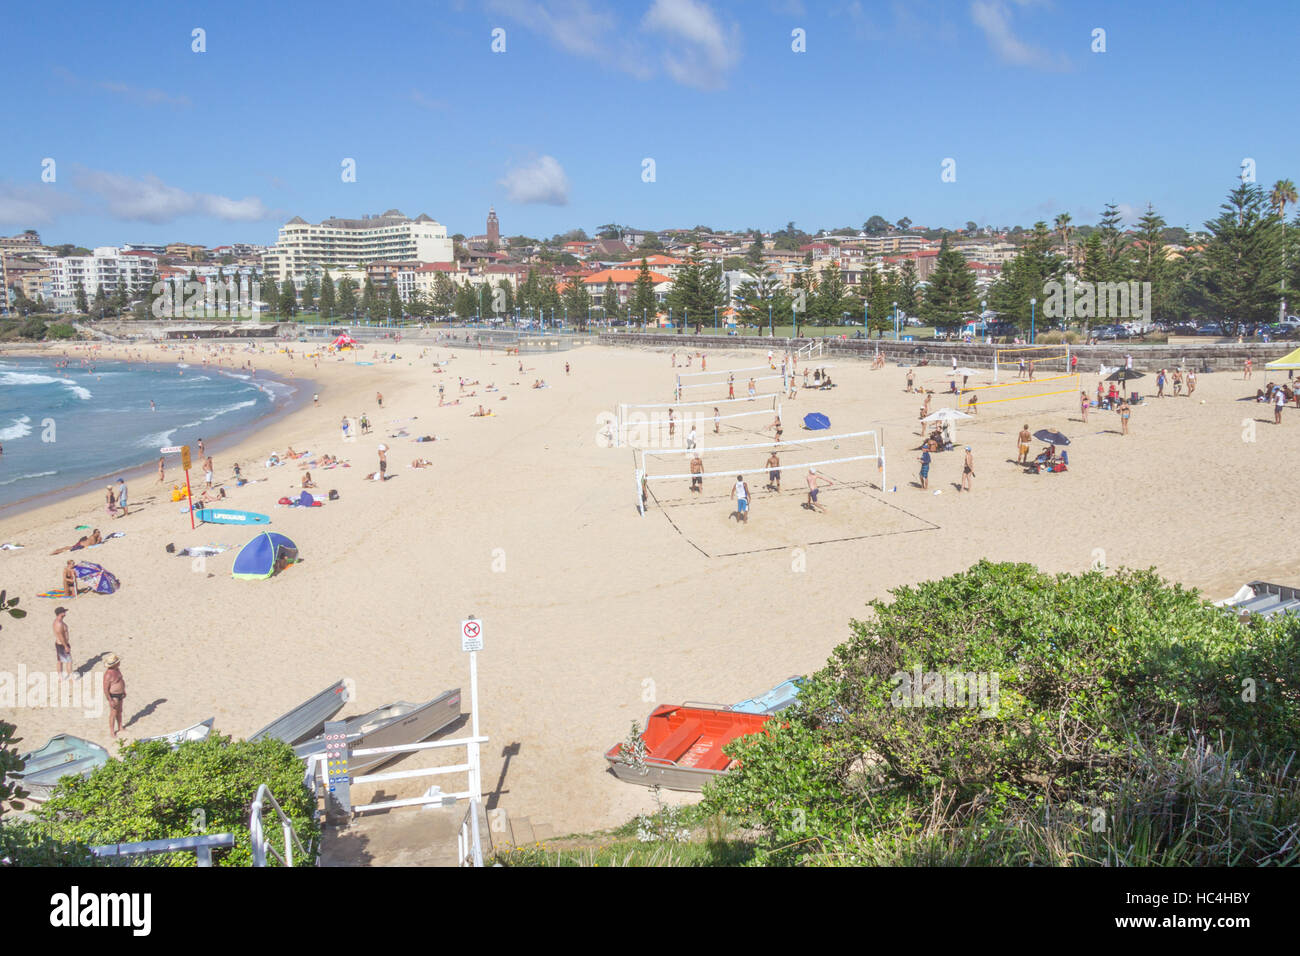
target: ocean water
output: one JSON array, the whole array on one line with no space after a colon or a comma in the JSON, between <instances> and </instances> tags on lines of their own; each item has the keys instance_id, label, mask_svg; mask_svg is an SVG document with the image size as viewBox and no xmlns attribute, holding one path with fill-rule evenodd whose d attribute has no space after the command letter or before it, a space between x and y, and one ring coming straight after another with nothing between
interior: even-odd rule
<instances>
[{"instance_id":1,"label":"ocean water","mask_svg":"<svg viewBox=\"0 0 1300 956\"><path fill-rule=\"evenodd\" d=\"M0 509L36 496L43 496L132 468L155 464L163 446L190 444L196 456L199 437L210 447L219 435L241 429L287 405L298 391L295 386L238 371L199 365L98 362L88 368L71 359L67 368L57 368L55 358L4 357L0 362ZM168 478L180 472L180 455L170 455L167 464Z\"/></svg>"}]
</instances>

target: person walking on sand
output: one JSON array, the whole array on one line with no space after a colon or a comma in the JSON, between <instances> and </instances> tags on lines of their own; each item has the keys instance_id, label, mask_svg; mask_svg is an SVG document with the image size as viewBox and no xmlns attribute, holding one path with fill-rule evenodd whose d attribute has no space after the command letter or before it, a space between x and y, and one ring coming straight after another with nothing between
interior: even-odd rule
<instances>
[{"instance_id":1,"label":"person walking on sand","mask_svg":"<svg viewBox=\"0 0 1300 956\"><path fill-rule=\"evenodd\" d=\"M57 672L60 681L67 680L73 676L73 672L69 629L65 618L68 608L61 606L55 609L53 627ZM63 674L65 663L67 667L67 673Z\"/></svg>"},{"instance_id":2,"label":"person walking on sand","mask_svg":"<svg viewBox=\"0 0 1300 956\"><path fill-rule=\"evenodd\" d=\"M346 441L349 437L350 423L346 415L343 415L341 421L342 438Z\"/></svg>"},{"instance_id":3,"label":"person walking on sand","mask_svg":"<svg viewBox=\"0 0 1300 956\"><path fill-rule=\"evenodd\" d=\"M379 473L379 477L381 481L386 481L387 457L386 459L387 448L386 444L380 444L378 447Z\"/></svg>"},{"instance_id":4,"label":"person walking on sand","mask_svg":"<svg viewBox=\"0 0 1300 956\"><path fill-rule=\"evenodd\" d=\"M116 517L117 508L115 495L111 485L106 487L106 509L110 517Z\"/></svg>"},{"instance_id":5,"label":"person walking on sand","mask_svg":"<svg viewBox=\"0 0 1300 956\"><path fill-rule=\"evenodd\" d=\"M198 438L196 443L198 451L198 455L196 456L200 459L203 459L205 455L204 442L202 438Z\"/></svg>"},{"instance_id":6,"label":"person walking on sand","mask_svg":"<svg viewBox=\"0 0 1300 956\"><path fill-rule=\"evenodd\" d=\"M971 446L967 445L964 450L965 451L961 483L961 489L968 492L972 491L971 482L974 476L973 465L973 457Z\"/></svg>"},{"instance_id":7,"label":"person walking on sand","mask_svg":"<svg viewBox=\"0 0 1300 956\"><path fill-rule=\"evenodd\" d=\"M728 380L728 400L734 400L735 396L734 391L734 374L729 373Z\"/></svg>"},{"instance_id":8,"label":"person walking on sand","mask_svg":"<svg viewBox=\"0 0 1300 956\"><path fill-rule=\"evenodd\" d=\"M128 515L128 487L123 478L117 479L118 488L117 501L120 513L119 517Z\"/></svg>"},{"instance_id":9,"label":"person walking on sand","mask_svg":"<svg viewBox=\"0 0 1300 956\"><path fill-rule=\"evenodd\" d=\"M713 412L715 434L720 434L720 416L718 407L714 407Z\"/></svg>"},{"instance_id":10,"label":"person walking on sand","mask_svg":"<svg viewBox=\"0 0 1300 956\"><path fill-rule=\"evenodd\" d=\"M675 421L673 409L669 407L668 416L669 437L672 438L675 434Z\"/></svg>"},{"instance_id":11,"label":"person walking on sand","mask_svg":"<svg viewBox=\"0 0 1300 956\"><path fill-rule=\"evenodd\" d=\"M1186 377L1187 394L1190 398L1196 389L1196 372L1189 370Z\"/></svg>"},{"instance_id":12,"label":"person walking on sand","mask_svg":"<svg viewBox=\"0 0 1300 956\"><path fill-rule=\"evenodd\" d=\"M828 486L834 484L831 480L818 475L816 468L810 468L806 477L808 492L807 504L814 512L826 513L827 509L818 502L820 485L824 484Z\"/></svg>"},{"instance_id":13,"label":"person walking on sand","mask_svg":"<svg viewBox=\"0 0 1300 956\"><path fill-rule=\"evenodd\" d=\"M110 654L105 663L107 668L103 678L103 692L108 702L110 735L116 738L123 732L123 709L126 692L126 685L120 669L121 660L117 654Z\"/></svg>"},{"instance_id":14,"label":"person walking on sand","mask_svg":"<svg viewBox=\"0 0 1300 956\"><path fill-rule=\"evenodd\" d=\"M928 478L931 461L931 455L927 446L923 446L920 458L920 467L919 478L921 490L928 490Z\"/></svg>"},{"instance_id":15,"label":"person walking on sand","mask_svg":"<svg viewBox=\"0 0 1300 956\"><path fill-rule=\"evenodd\" d=\"M158 463L158 483L165 483L165 457L160 456Z\"/></svg>"},{"instance_id":16,"label":"person walking on sand","mask_svg":"<svg viewBox=\"0 0 1300 956\"><path fill-rule=\"evenodd\" d=\"M208 456L203 463L205 478L206 489L211 490L213 486L214 476L214 466L212 456Z\"/></svg>"},{"instance_id":17,"label":"person walking on sand","mask_svg":"<svg viewBox=\"0 0 1300 956\"><path fill-rule=\"evenodd\" d=\"M1284 390L1280 387L1276 387L1274 391L1273 402L1274 400L1274 423L1280 425L1282 422L1282 411L1286 403L1286 398Z\"/></svg>"},{"instance_id":18,"label":"person walking on sand","mask_svg":"<svg viewBox=\"0 0 1300 956\"><path fill-rule=\"evenodd\" d=\"M749 505L749 489L742 475L738 475L730 497L737 501L737 508L736 512L738 521L747 524Z\"/></svg>"},{"instance_id":19,"label":"person walking on sand","mask_svg":"<svg viewBox=\"0 0 1300 956\"><path fill-rule=\"evenodd\" d=\"M1157 392L1156 397L1164 397L1164 389L1166 381L1166 371L1162 368L1158 373L1156 378Z\"/></svg>"},{"instance_id":20,"label":"person walking on sand","mask_svg":"<svg viewBox=\"0 0 1300 956\"><path fill-rule=\"evenodd\" d=\"M1122 435L1129 435L1129 423L1131 412L1131 407L1126 399L1121 399L1117 409L1121 422Z\"/></svg>"},{"instance_id":21,"label":"person walking on sand","mask_svg":"<svg viewBox=\"0 0 1300 956\"><path fill-rule=\"evenodd\" d=\"M376 392L376 398L377 404L381 409L383 405L383 397L381 392Z\"/></svg>"},{"instance_id":22,"label":"person walking on sand","mask_svg":"<svg viewBox=\"0 0 1300 956\"><path fill-rule=\"evenodd\" d=\"M1080 409L1083 423L1088 423L1088 417L1090 406L1091 405L1087 391L1081 391L1080 396Z\"/></svg>"},{"instance_id":23,"label":"person walking on sand","mask_svg":"<svg viewBox=\"0 0 1300 956\"><path fill-rule=\"evenodd\" d=\"M696 446L696 441L697 439L695 426L692 424L687 435L686 444L686 449L694 449Z\"/></svg>"},{"instance_id":24,"label":"person walking on sand","mask_svg":"<svg viewBox=\"0 0 1300 956\"><path fill-rule=\"evenodd\" d=\"M1035 364L1032 359L1028 362L1027 371L1027 377L1030 382L1034 379L1035 368Z\"/></svg>"},{"instance_id":25,"label":"person walking on sand","mask_svg":"<svg viewBox=\"0 0 1300 956\"><path fill-rule=\"evenodd\" d=\"M780 493L781 470L780 472L780 461L778 453L774 451L769 456L766 463L769 470L769 480L767 485L767 489Z\"/></svg>"},{"instance_id":26,"label":"person walking on sand","mask_svg":"<svg viewBox=\"0 0 1300 956\"><path fill-rule=\"evenodd\" d=\"M1027 464L1027 457L1030 449L1031 435L1027 422L1022 427L1017 437L1017 449L1018 453L1017 464Z\"/></svg>"},{"instance_id":27,"label":"person walking on sand","mask_svg":"<svg viewBox=\"0 0 1300 956\"><path fill-rule=\"evenodd\" d=\"M1253 362L1249 357L1245 359L1244 366L1244 379L1248 380L1252 378Z\"/></svg>"}]
</instances>

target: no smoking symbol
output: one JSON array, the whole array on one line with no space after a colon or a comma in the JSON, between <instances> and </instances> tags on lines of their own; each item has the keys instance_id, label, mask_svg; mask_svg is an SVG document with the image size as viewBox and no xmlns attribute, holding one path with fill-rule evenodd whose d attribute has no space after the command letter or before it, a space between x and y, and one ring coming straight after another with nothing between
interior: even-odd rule
<instances>
[{"instance_id":1,"label":"no smoking symbol","mask_svg":"<svg viewBox=\"0 0 1300 956\"><path fill-rule=\"evenodd\" d=\"M464 626L463 630L466 637L471 638L475 638L479 636L480 630L479 624L475 622L467 622Z\"/></svg>"}]
</instances>

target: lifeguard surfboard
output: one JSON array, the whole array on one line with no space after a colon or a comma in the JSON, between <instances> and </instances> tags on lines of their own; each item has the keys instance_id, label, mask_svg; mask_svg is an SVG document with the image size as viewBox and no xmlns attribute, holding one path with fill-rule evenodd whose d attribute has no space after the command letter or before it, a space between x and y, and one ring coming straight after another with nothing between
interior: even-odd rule
<instances>
[{"instance_id":1,"label":"lifeguard surfboard","mask_svg":"<svg viewBox=\"0 0 1300 956\"><path fill-rule=\"evenodd\" d=\"M220 509L203 508L195 511L196 518L204 523L241 525L256 524L270 524L270 518L266 515L244 511Z\"/></svg>"}]
</instances>

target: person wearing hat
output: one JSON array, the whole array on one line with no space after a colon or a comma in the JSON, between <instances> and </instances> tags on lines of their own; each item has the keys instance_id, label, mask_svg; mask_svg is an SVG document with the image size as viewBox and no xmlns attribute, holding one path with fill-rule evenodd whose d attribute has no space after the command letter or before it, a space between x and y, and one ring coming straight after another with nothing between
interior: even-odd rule
<instances>
[{"instance_id":1,"label":"person wearing hat","mask_svg":"<svg viewBox=\"0 0 1300 956\"><path fill-rule=\"evenodd\" d=\"M123 704L126 693L126 685L120 670L120 656L111 653L105 662L106 668L103 680L103 690L109 706L109 724L110 734L115 737L123 733Z\"/></svg>"},{"instance_id":2,"label":"person wearing hat","mask_svg":"<svg viewBox=\"0 0 1300 956\"><path fill-rule=\"evenodd\" d=\"M69 609L61 606L55 609L55 615L53 626L57 672L61 681L70 679L73 673L69 629L64 617ZM67 674L62 673L65 663L67 667Z\"/></svg>"},{"instance_id":3,"label":"person wearing hat","mask_svg":"<svg viewBox=\"0 0 1300 956\"><path fill-rule=\"evenodd\" d=\"M831 480L818 475L816 468L809 468L806 480L808 487L808 507L817 512L826 513L826 507L819 504L818 497L821 484L829 485L834 484Z\"/></svg>"},{"instance_id":4,"label":"person wearing hat","mask_svg":"<svg viewBox=\"0 0 1300 956\"><path fill-rule=\"evenodd\" d=\"M971 446L966 445L964 449L965 453L963 467L960 490L971 491L971 480L974 476L973 467L973 459Z\"/></svg>"},{"instance_id":5,"label":"person wearing hat","mask_svg":"<svg viewBox=\"0 0 1300 956\"><path fill-rule=\"evenodd\" d=\"M379 469L379 477L381 481L386 479L386 472L387 462L386 458L387 448L386 444L381 443L378 447Z\"/></svg>"}]
</instances>

